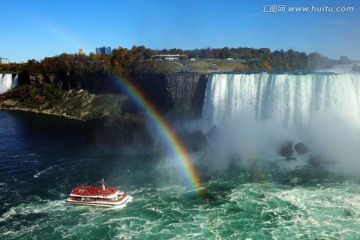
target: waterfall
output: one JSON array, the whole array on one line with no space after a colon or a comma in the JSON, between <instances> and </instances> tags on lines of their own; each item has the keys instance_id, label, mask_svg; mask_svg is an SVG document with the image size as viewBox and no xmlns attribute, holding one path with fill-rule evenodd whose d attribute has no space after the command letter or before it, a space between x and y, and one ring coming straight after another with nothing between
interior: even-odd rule
<instances>
[{"instance_id":1,"label":"waterfall","mask_svg":"<svg viewBox=\"0 0 360 240\"><path fill-rule=\"evenodd\" d=\"M300 165L308 161L312 164L324 164L336 162L344 171L360 171L359 163L360 147L360 73L351 72L335 74L336 73L317 73L300 74L290 73L265 73L245 74L241 73L215 74L211 75L207 83L203 111L203 130L207 132L208 139L213 153L224 156L234 153L242 159L249 160L258 159L259 156L269 159L273 158L277 159L279 155L279 149L286 143L295 144L300 142L309 147L310 151L307 155L291 155L301 160L295 162ZM216 155L213 163L226 165L226 160L218 163ZM314 161L311 156L317 156Z\"/></svg>"},{"instance_id":2,"label":"waterfall","mask_svg":"<svg viewBox=\"0 0 360 240\"><path fill-rule=\"evenodd\" d=\"M247 74L236 73L232 74L214 74L210 76L207 86L203 112L203 120L207 123L207 127L218 126L230 119L239 118L243 114L247 114L260 121L274 121L282 126L286 129L295 132L300 132L309 130L310 124L319 114L333 115L343 119L356 126L360 126L360 73L350 73L334 74L330 73L292 74L288 73L280 74L263 73L255 74Z\"/></svg>"},{"instance_id":3,"label":"waterfall","mask_svg":"<svg viewBox=\"0 0 360 240\"><path fill-rule=\"evenodd\" d=\"M0 94L1 94L18 85L18 75L15 76L13 80L13 74L11 73L0 73Z\"/></svg>"},{"instance_id":4,"label":"waterfall","mask_svg":"<svg viewBox=\"0 0 360 240\"><path fill-rule=\"evenodd\" d=\"M13 88L17 86L18 86L19 82L18 78L18 74L16 74L16 76L14 78L11 88Z\"/></svg>"}]
</instances>

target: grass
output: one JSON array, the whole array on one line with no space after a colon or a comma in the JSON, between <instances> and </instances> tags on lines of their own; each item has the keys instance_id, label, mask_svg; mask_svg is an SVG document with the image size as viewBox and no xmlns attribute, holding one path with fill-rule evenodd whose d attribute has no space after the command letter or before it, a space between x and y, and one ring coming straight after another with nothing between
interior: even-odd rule
<instances>
[{"instance_id":1,"label":"grass","mask_svg":"<svg viewBox=\"0 0 360 240\"><path fill-rule=\"evenodd\" d=\"M164 60L148 61L146 65L143 65L149 70L155 72L165 73L169 73L183 71L192 71L196 72L211 71L225 71L244 70L248 70L248 68L242 61L238 60L233 60L211 59L206 60L184 61L177 62L177 61Z\"/></svg>"},{"instance_id":2,"label":"grass","mask_svg":"<svg viewBox=\"0 0 360 240\"><path fill-rule=\"evenodd\" d=\"M213 60L199 60L191 61L190 63L192 72L193 71L226 71L241 70L245 70L248 68L241 61L237 60L225 60L215 59Z\"/></svg>"}]
</instances>

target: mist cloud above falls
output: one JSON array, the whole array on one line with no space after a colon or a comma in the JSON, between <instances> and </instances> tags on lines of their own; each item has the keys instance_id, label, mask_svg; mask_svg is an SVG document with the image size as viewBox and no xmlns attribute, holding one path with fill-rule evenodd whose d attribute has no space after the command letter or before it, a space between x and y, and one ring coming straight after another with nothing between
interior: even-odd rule
<instances>
[{"instance_id":1,"label":"mist cloud above falls","mask_svg":"<svg viewBox=\"0 0 360 240\"><path fill-rule=\"evenodd\" d=\"M209 135L209 151L214 153L214 155L210 157L210 165L215 169L219 170L228 168L230 164L233 164L234 156L238 157L238 160L245 162L249 162L257 159L277 156L277 149L285 142L293 139L290 133L283 128L280 124L270 120L264 121L259 121L252 116L252 115L245 112L241 112L234 117L226 121L220 125L213 128L214 134Z\"/></svg>"},{"instance_id":2,"label":"mist cloud above falls","mask_svg":"<svg viewBox=\"0 0 360 240\"><path fill-rule=\"evenodd\" d=\"M336 161L337 167L345 169L360 171L360 130L358 125L346 118L345 118L333 111L329 111L327 112L319 112L314 114L310 122L309 133L309 141L313 148L319 154L320 154L327 159Z\"/></svg>"}]
</instances>

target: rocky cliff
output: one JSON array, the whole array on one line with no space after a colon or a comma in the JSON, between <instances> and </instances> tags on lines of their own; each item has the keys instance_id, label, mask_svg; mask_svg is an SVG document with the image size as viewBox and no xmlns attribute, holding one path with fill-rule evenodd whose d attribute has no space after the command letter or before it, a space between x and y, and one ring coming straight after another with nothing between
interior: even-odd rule
<instances>
[{"instance_id":1,"label":"rocky cliff","mask_svg":"<svg viewBox=\"0 0 360 240\"><path fill-rule=\"evenodd\" d=\"M136 84L139 88L158 109L164 113L168 113L170 112L177 117L193 118L197 118L201 116L203 103L208 75L204 73L186 72L179 72L181 73L159 74L150 73L141 75L140 77L136 78Z\"/></svg>"},{"instance_id":2,"label":"rocky cliff","mask_svg":"<svg viewBox=\"0 0 360 240\"><path fill-rule=\"evenodd\" d=\"M160 74L150 72L132 77L132 81L159 110L165 113L172 112L176 112L183 115L184 114L188 117L192 117L196 118L201 116L202 109L208 75L209 74L203 73L187 72L164 74ZM41 85L45 83L52 84L60 84L64 90L79 89L85 90L93 94L124 94L123 89L121 89L118 83L117 77L106 73L78 74L70 73L46 74L32 74L28 72L23 72L19 74L19 81L20 85L25 84ZM125 109L134 113L136 106L128 102Z\"/></svg>"},{"instance_id":3,"label":"rocky cliff","mask_svg":"<svg viewBox=\"0 0 360 240\"><path fill-rule=\"evenodd\" d=\"M178 109L191 110L194 117L199 117L201 116L206 87L208 76L208 74L196 73L188 73L178 73L166 75L166 88L169 94L171 102L173 109Z\"/></svg>"},{"instance_id":4,"label":"rocky cliff","mask_svg":"<svg viewBox=\"0 0 360 240\"><path fill-rule=\"evenodd\" d=\"M49 73L32 73L27 71L19 72L19 84L30 84L41 85L45 83L52 84L58 84L62 85L62 88L66 90L77 89L81 89L86 90L91 93L97 94L116 93L114 94L120 93L120 90L112 76L106 73L99 72L91 73L79 73L59 72L55 74Z\"/></svg>"}]
</instances>

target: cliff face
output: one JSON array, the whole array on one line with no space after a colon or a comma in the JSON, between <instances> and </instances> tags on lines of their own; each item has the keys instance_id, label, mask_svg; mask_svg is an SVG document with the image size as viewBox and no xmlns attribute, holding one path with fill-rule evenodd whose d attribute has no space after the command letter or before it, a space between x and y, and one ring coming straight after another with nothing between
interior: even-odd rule
<instances>
[{"instance_id":1,"label":"cliff face","mask_svg":"<svg viewBox=\"0 0 360 240\"><path fill-rule=\"evenodd\" d=\"M197 118L201 116L207 81L208 74L189 72L180 72L182 73L161 74L147 73L137 77L135 81L137 86L156 107L160 111L166 113L170 112L174 113L176 117L184 117Z\"/></svg>"},{"instance_id":2,"label":"cliff face","mask_svg":"<svg viewBox=\"0 0 360 240\"><path fill-rule=\"evenodd\" d=\"M166 87L168 94L169 92L170 100L173 109L191 109L194 117L199 117L201 116L206 87L208 76L207 74L197 73L177 73L173 74L166 75Z\"/></svg>"},{"instance_id":3,"label":"cliff face","mask_svg":"<svg viewBox=\"0 0 360 240\"><path fill-rule=\"evenodd\" d=\"M143 73L133 78L135 84L156 107L160 111L165 112L175 112L196 118L201 116L208 74L202 73L185 72L166 74L159 74L158 73ZM50 83L61 84L64 90L79 89L84 89L90 93L99 94L104 94L108 93L117 94L122 94L123 90L119 86L115 77L105 73L79 74L66 73L50 74L32 74L28 72L19 73L19 80L20 84L39 84ZM137 111L134 104L128 102L125 107L128 111L132 112Z\"/></svg>"},{"instance_id":4,"label":"cliff face","mask_svg":"<svg viewBox=\"0 0 360 240\"><path fill-rule=\"evenodd\" d=\"M19 84L42 84L46 83L53 84L61 84L64 90L79 89L87 90L88 92L96 94L101 94L112 93L116 94L120 93L120 90L112 76L108 74L99 72L100 73L88 73L84 74L72 73L60 72L55 74L41 73L34 74L27 71L19 73Z\"/></svg>"}]
</instances>

